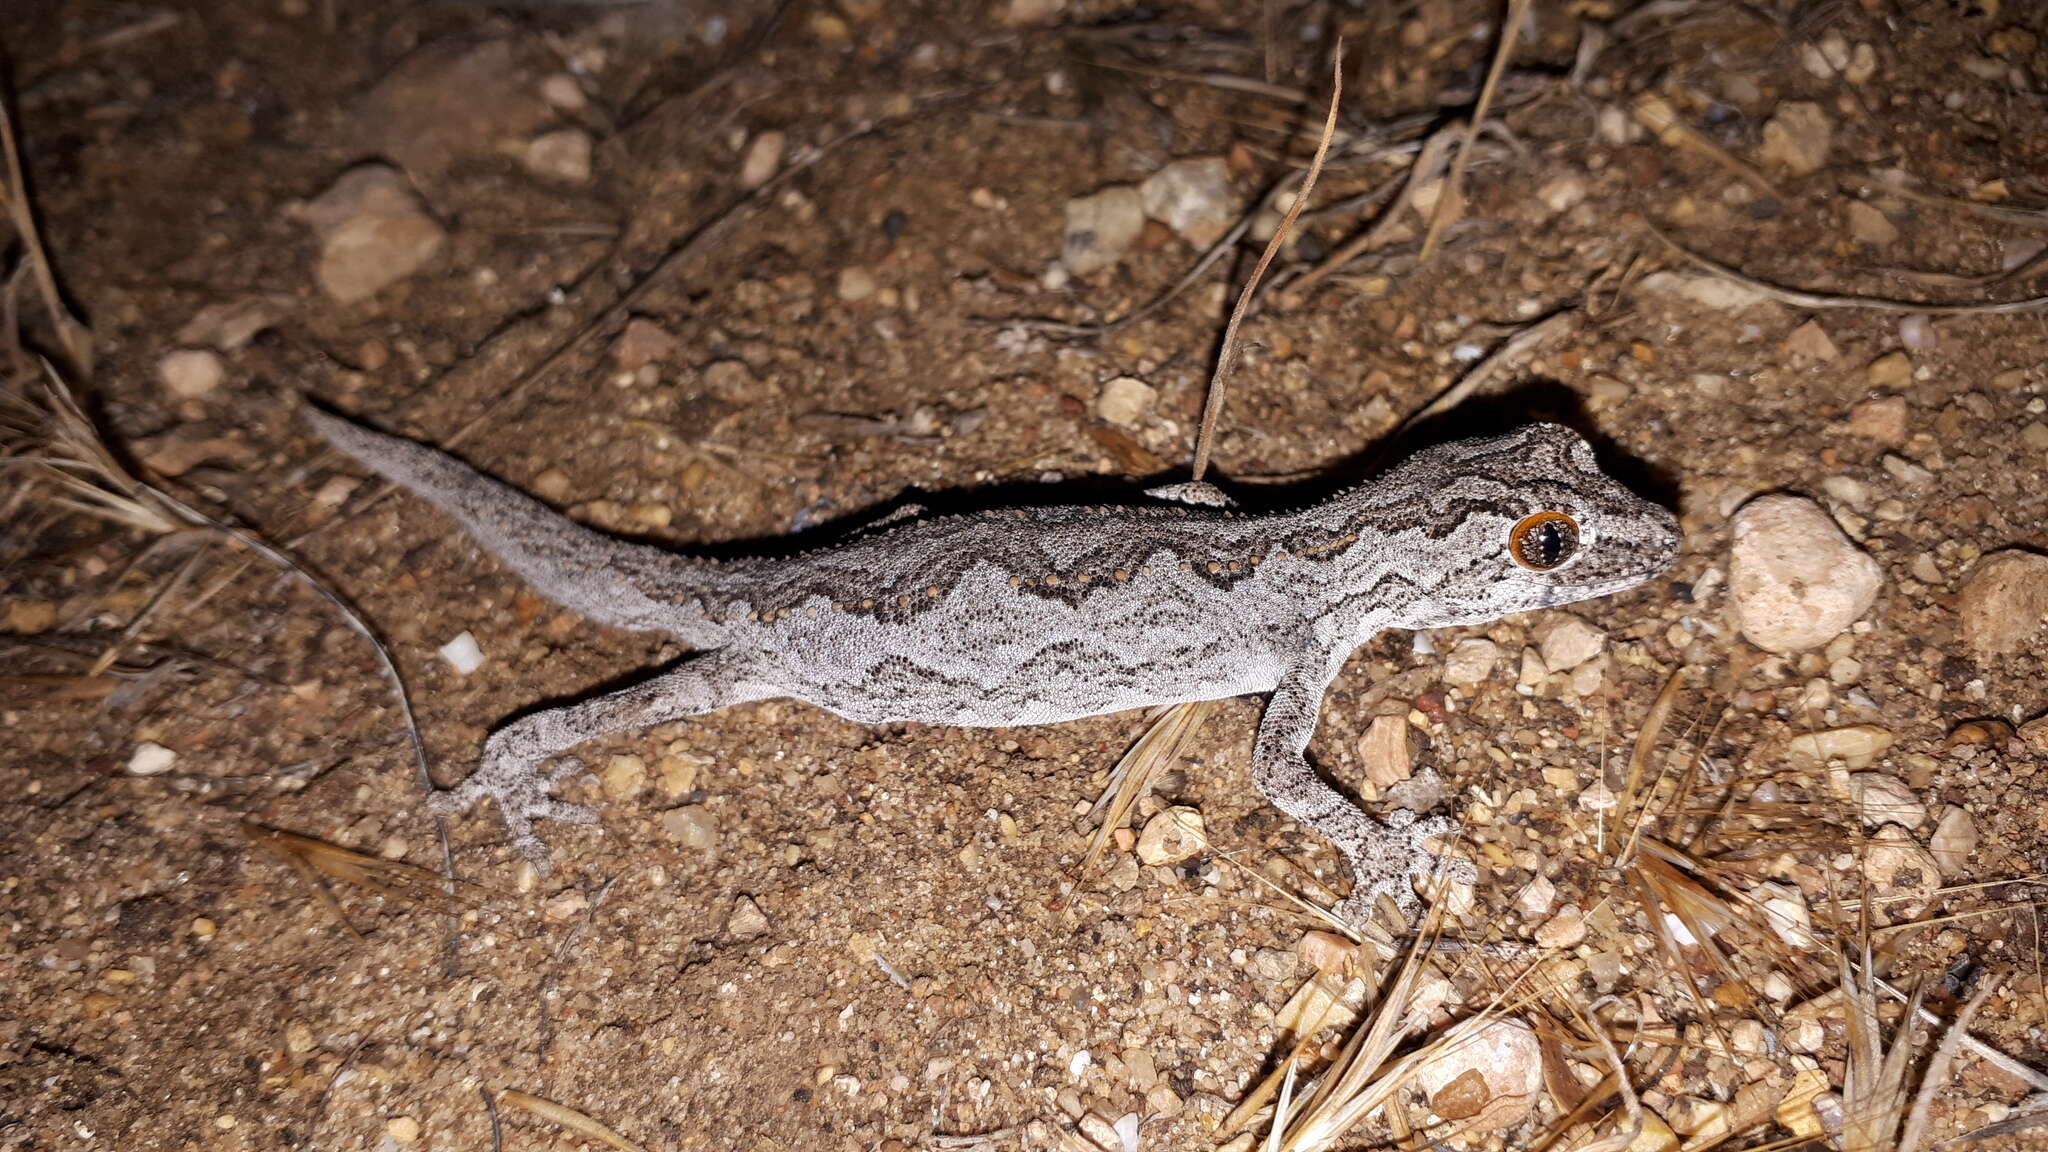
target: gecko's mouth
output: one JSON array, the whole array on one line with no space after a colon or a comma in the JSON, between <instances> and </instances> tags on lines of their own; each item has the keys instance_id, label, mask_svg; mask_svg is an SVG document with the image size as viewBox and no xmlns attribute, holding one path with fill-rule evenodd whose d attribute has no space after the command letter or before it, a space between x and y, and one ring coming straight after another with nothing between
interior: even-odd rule
<instances>
[{"instance_id":1,"label":"gecko's mouth","mask_svg":"<svg viewBox=\"0 0 2048 1152\"><path fill-rule=\"evenodd\" d=\"M1557 595L1553 603L1561 604L1602 597L1628 590L1656 577L1664 568L1646 570L1640 573L1581 583L1550 585Z\"/></svg>"}]
</instances>

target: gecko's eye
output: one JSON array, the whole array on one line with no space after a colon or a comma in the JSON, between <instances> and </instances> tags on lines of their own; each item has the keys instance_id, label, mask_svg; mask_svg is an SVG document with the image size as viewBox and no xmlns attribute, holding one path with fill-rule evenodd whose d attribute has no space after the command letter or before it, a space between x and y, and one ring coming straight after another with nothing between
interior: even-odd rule
<instances>
[{"instance_id":1,"label":"gecko's eye","mask_svg":"<svg viewBox=\"0 0 2048 1152\"><path fill-rule=\"evenodd\" d=\"M1537 571L1545 571L1559 567L1576 552L1579 542L1579 531L1575 519L1563 513L1548 511L1530 515L1519 522L1510 533L1509 551L1515 562L1523 567Z\"/></svg>"}]
</instances>

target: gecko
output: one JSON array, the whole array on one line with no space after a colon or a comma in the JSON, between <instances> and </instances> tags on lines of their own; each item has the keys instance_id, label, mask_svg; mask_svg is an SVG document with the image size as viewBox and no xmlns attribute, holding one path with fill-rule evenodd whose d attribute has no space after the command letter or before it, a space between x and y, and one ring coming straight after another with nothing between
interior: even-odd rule
<instances>
[{"instance_id":1,"label":"gecko","mask_svg":"<svg viewBox=\"0 0 2048 1152\"><path fill-rule=\"evenodd\" d=\"M1460 627L1623 591L1666 571L1678 553L1676 518L1601 472L1589 442L1560 424L1528 424L1505 434L1424 448L1375 480L1305 505L1249 512L1205 482L1154 489L1147 502L1126 505L1007 507L939 516L913 507L825 545L751 558L702 557L600 533L443 452L306 405L307 420L333 446L444 512L541 595L592 620L623 629L667 633L695 651L638 684L507 721L484 740L477 768L458 786L432 794L429 811L450 817L491 799L517 851L545 873L548 849L532 827L540 819L594 824L595 810L556 798L555 787L585 771L570 751L588 740L772 698L795 698L856 722L996 727L1041 725L1157 705L1267 694L1254 742L1250 780L1264 800L1329 841L1348 864L1353 886L1335 914L1362 925L1383 893L1409 921L1421 907L1412 877L1470 863L1436 858L1425 843L1455 830L1451 819L1398 809L1377 820L1318 774L1305 757L1325 693L1350 653L1384 630Z\"/></svg>"}]
</instances>

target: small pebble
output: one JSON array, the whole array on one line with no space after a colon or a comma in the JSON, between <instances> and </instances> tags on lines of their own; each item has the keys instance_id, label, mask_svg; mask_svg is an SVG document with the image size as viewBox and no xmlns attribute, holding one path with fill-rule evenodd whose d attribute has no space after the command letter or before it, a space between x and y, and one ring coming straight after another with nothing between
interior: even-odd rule
<instances>
[{"instance_id":1,"label":"small pebble","mask_svg":"<svg viewBox=\"0 0 2048 1152\"><path fill-rule=\"evenodd\" d=\"M177 753L171 749L153 742L137 744L125 768L130 775L145 776L160 774L169 770L177 761Z\"/></svg>"},{"instance_id":2,"label":"small pebble","mask_svg":"<svg viewBox=\"0 0 2048 1152\"><path fill-rule=\"evenodd\" d=\"M1901 342L1909 351L1922 351L1931 349L1937 346L1939 342L1938 333L1929 317L1923 314L1911 314L1901 319L1898 326Z\"/></svg>"},{"instance_id":3,"label":"small pebble","mask_svg":"<svg viewBox=\"0 0 2048 1152\"><path fill-rule=\"evenodd\" d=\"M1853 200L1846 205L1845 214L1849 233L1857 242L1874 247L1886 247L1897 240L1899 233L1897 228L1882 211L1865 201Z\"/></svg>"},{"instance_id":4,"label":"small pebble","mask_svg":"<svg viewBox=\"0 0 2048 1152\"><path fill-rule=\"evenodd\" d=\"M460 674L467 675L477 670L484 663L484 656L477 641L469 631L463 631L447 642L438 649L439 655Z\"/></svg>"},{"instance_id":5,"label":"small pebble","mask_svg":"<svg viewBox=\"0 0 2048 1152\"><path fill-rule=\"evenodd\" d=\"M225 369L220 357L209 349L180 349L167 354L158 361L157 370L158 379L173 397L186 400L203 398L217 389L225 378Z\"/></svg>"},{"instance_id":6,"label":"small pebble","mask_svg":"<svg viewBox=\"0 0 2048 1152\"><path fill-rule=\"evenodd\" d=\"M1445 1047L1420 1063L1411 1075L1428 1096L1432 1110L1444 1119L1459 1122L1460 1130L1467 1133L1500 1131L1519 1123L1528 1116L1543 1084L1541 1046L1534 1032L1521 1021L1502 1018L1481 1026L1461 1044Z\"/></svg>"},{"instance_id":7,"label":"small pebble","mask_svg":"<svg viewBox=\"0 0 2048 1152\"><path fill-rule=\"evenodd\" d=\"M1562 949L1573 948L1585 941L1588 931L1583 911L1574 904L1562 908L1557 914L1537 927L1534 938L1538 946L1547 949Z\"/></svg>"},{"instance_id":8,"label":"small pebble","mask_svg":"<svg viewBox=\"0 0 2048 1152\"><path fill-rule=\"evenodd\" d=\"M1195 247L1205 249L1217 243L1236 220L1226 161L1221 156L1173 161L1142 182L1139 190L1145 215L1168 225L1175 233Z\"/></svg>"},{"instance_id":9,"label":"small pebble","mask_svg":"<svg viewBox=\"0 0 2048 1152\"><path fill-rule=\"evenodd\" d=\"M593 143L589 134L579 129L568 128L545 133L528 141L523 158L523 164L527 171L537 176L572 184L586 183L591 179Z\"/></svg>"},{"instance_id":10,"label":"small pebble","mask_svg":"<svg viewBox=\"0 0 2048 1152\"><path fill-rule=\"evenodd\" d=\"M1885 925L1917 919L1931 903L1940 885L1941 871L1938 863L1928 850L1913 841L1908 830L1895 826L1886 826L1877 830L1866 843L1861 866L1871 888L1870 912L1875 923Z\"/></svg>"},{"instance_id":11,"label":"small pebble","mask_svg":"<svg viewBox=\"0 0 2048 1152\"><path fill-rule=\"evenodd\" d=\"M553 923L566 923L582 917L590 908L589 898L579 890L571 888L558 893L544 901L543 916Z\"/></svg>"},{"instance_id":12,"label":"small pebble","mask_svg":"<svg viewBox=\"0 0 2048 1152\"><path fill-rule=\"evenodd\" d=\"M422 1131L419 1123L410 1116L401 1115L389 1119L385 1125L385 1131L394 1142L401 1144L411 1144L418 1140Z\"/></svg>"},{"instance_id":13,"label":"small pebble","mask_svg":"<svg viewBox=\"0 0 2048 1152\"><path fill-rule=\"evenodd\" d=\"M1849 800L1855 804L1864 823L1872 827L1895 824L1911 829L1918 828L1927 818L1926 805L1905 782L1887 774L1872 772L1854 772L1846 778L1846 786Z\"/></svg>"},{"instance_id":14,"label":"small pebble","mask_svg":"<svg viewBox=\"0 0 2048 1152\"><path fill-rule=\"evenodd\" d=\"M1933 474L1924 467L1896 454L1888 453L1881 458L1881 464L1885 471L1897 482L1908 487L1918 487L1926 485L1933 479Z\"/></svg>"},{"instance_id":15,"label":"small pebble","mask_svg":"<svg viewBox=\"0 0 2048 1152\"><path fill-rule=\"evenodd\" d=\"M326 192L297 211L298 218L312 228L322 245L314 276L325 294L338 303L346 305L364 301L419 270L442 249L447 237L444 229L424 211L407 178L394 167L366 163L344 173Z\"/></svg>"},{"instance_id":16,"label":"small pebble","mask_svg":"<svg viewBox=\"0 0 2048 1152\"><path fill-rule=\"evenodd\" d=\"M1818 321L1809 321L1793 330L1778 346L1781 357L1794 362L1827 362L1836 359L1839 354L1838 349L1825 329L1821 327Z\"/></svg>"},{"instance_id":17,"label":"small pebble","mask_svg":"<svg viewBox=\"0 0 2048 1152\"><path fill-rule=\"evenodd\" d=\"M1792 102L1780 106L1775 115L1764 125L1762 146L1759 154L1764 162L1796 176L1810 175L1825 166L1831 143L1831 124L1826 114L1818 104L1810 102Z\"/></svg>"},{"instance_id":18,"label":"small pebble","mask_svg":"<svg viewBox=\"0 0 2048 1152\"><path fill-rule=\"evenodd\" d=\"M1857 404L1851 408L1847 424L1848 431L1854 435L1888 445L1897 445L1906 439L1908 410L1906 400L1900 396L1889 396Z\"/></svg>"},{"instance_id":19,"label":"small pebble","mask_svg":"<svg viewBox=\"0 0 2048 1152\"><path fill-rule=\"evenodd\" d=\"M1895 739L1890 730L1874 725L1854 725L1794 736L1788 744L1788 760L1796 766L1816 769L1832 763L1842 765L1854 772L1873 765Z\"/></svg>"},{"instance_id":20,"label":"small pebble","mask_svg":"<svg viewBox=\"0 0 2048 1152\"><path fill-rule=\"evenodd\" d=\"M839 299L846 302L861 302L875 295L877 284L872 274L866 268L858 266L848 266L841 269L837 275L836 292Z\"/></svg>"},{"instance_id":21,"label":"small pebble","mask_svg":"<svg viewBox=\"0 0 2048 1152\"><path fill-rule=\"evenodd\" d=\"M1343 937L1329 932L1311 930L1305 932L1294 950L1300 958L1319 971L1336 974L1344 973L1358 960L1360 946Z\"/></svg>"},{"instance_id":22,"label":"small pebble","mask_svg":"<svg viewBox=\"0 0 2048 1152\"><path fill-rule=\"evenodd\" d=\"M1552 215L1560 214L1574 207L1584 200L1587 194L1587 187L1584 179L1575 173L1567 173L1552 178L1537 190L1536 197Z\"/></svg>"},{"instance_id":23,"label":"small pebble","mask_svg":"<svg viewBox=\"0 0 2048 1152\"><path fill-rule=\"evenodd\" d=\"M1548 628L1541 640L1539 651L1544 665L1551 671L1561 671L1576 668L1599 655L1605 648L1607 637L1604 631L1575 616L1564 615Z\"/></svg>"},{"instance_id":24,"label":"small pebble","mask_svg":"<svg viewBox=\"0 0 2048 1152\"><path fill-rule=\"evenodd\" d=\"M1105 383L1096 403L1096 413L1105 422L1129 428L1137 427L1150 415L1156 406L1157 391L1150 385L1132 376L1118 376Z\"/></svg>"},{"instance_id":25,"label":"small pebble","mask_svg":"<svg viewBox=\"0 0 2048 1152\"><path fill-rule=\"evenodd\" d=\"M1138 860L1149 866L1176 863L1204 852L1207 848L1203 818L1199 811L1191 807L1175 806L1160 811L1147 822L1140 834L1136 846Z\"/></svg>"},{"instance_id":26,"label":"small pebble","mask_svg":"<svg viewBox=\"0 0 2048 1152\"><path fill-rule=\"evenodd\" d=\"M1875 360L1866 368L1866 378L1871 386L1882 389L1900 389L1910 385L1912 378L1912 362L1905 352L1893 352Z\"/></svg>"},{"instance_id":27,"label":"small pebble","mask_svg":"<svg viewBox=\"0 0 2048 1152\"><path fill-rule=\"evenodd\" d=\"M684 848L709 856L715 856L718 848L719 836L718 822L709 810L701 805L689 805L662 813L659 822L664 832Z\"/></svg>"},{"instance_id":28,"label":"small pebble","mask_svg":"<svg viewBox=\"0 0 2048 1152\"><path fill-rule=\"evenodd\" d=\"M1556 886L1550 879L1538 873L1516 896L1514 902L1517 910L1525 918L1533 920L1548 914L1555 900Z\"/></svg>"},{"instance_id":29,"label":"small pebble","mask_svg":"<svg viewBox=\"0 0 2048 1152\"><path fill-rule=\"evenodd\" d=\"M1966 810L1954 805L1948 805L1944 809L1930 841L1929 851L1945 877L1958 877L1967 872L1970 859L1978 846L1978 835L1972 818Z\"/></svg>"},{"instance_id":30,"label":"small pebble","mask_svg":"<svg viewBox=\"0 0 2048 1152\"><path fill-rule=\"evenodd\" d=\"M1366 779L1377 789L1384 789L1409 779L1413 773L1413 756L1410 740L1410 726L1403 716L1383 715L1374 718L1365 736L1359 744Z\"/></svg>"},{"instance_id":31,"label":"small pebble","mask_svg":"<svg viewBox=\"0 0 2048 1152\"><path fill-rule=\"evenodd\" d=\"M780 169L786 142L785 134L779 131L766 131L753 136L744 153L739 176L740 187L750 190L757 189L768 183Z\"/></svg>"},{"instance_id":32,"label":"small pebble","mask_svg":"<svg viewBox=\"0 0 2048 1152\"><path fill-rule=\"evenodd\" d=\"M768 932L771 927L767 917L751 897L741 895L735 903L726 923L726 931L734 938L740 940L754 939Z\"/></svg>"},{"instance_id":33,"label":"small pebble","mask_svg":"<svg viewBox=\"0 0 2048 1152\"><path fill-rule=\"evenodd\" d=\"M1804 950L1812 950L1819 943L1812 932L1812 913L1804 897L1797 888L1777 883L1766 883L1755 886L1749 896L1762 911L1772 931L1787 945Z\"/></svg>"},{"instance_id":34,"label":"small pebble","mask_svg":"<svg viewBox=\"0 0 2048 1152\"><path fill-rule=\"evenodd\" d=\"M1444 682L1463 687L1474 687L1489 679L1500 659L1500 648L1493 641L1482 638L1469 638L1456 643L1446 656L1443 675Z\"/></svg>"},{"instance_id":35,"label":"small pebble","mask_svg":"<svg viewBox=\"0 0 2048 1152\"><path fill-rule=\"evenodd\" d=\"M564 111L576 111L588 106L588 97L577 78L572 73L558 72L545 78L541 85L541 97L551 106Z\"/></svg>"},{"instance_id":36,"label":"small pebble","mask_svg":"<svg viewBox=\"0 0 2048 1152\"><path fill-rule=\"evenodd\" d=\"M599 778L607 798L619 800L628 799L638 795L645 785L647 778L647 765L642 757L628 753L611 756Z\"/></svg>"},{"instance_id":37,"label":"small pebble","mask_svg":"<svg viewBox=\"0 0 2048 1152\"><path fill-rule=\"evenodd\" d=\"M1086 276L1115 265L1140 235L1145 225L1144 202L1138 189L1128 186L1112 186L1089 196L1069 200L1066 205L1062 261L1076 275Z\"/></svg>"},{"instance_id":38,"label":"small pebble","mask_svg":"<svg viewBox=\"0 0 2048 1152\"><path fill-rule=\"evenodd\" d=\"M679 345L677 339L659 324L643 317L632 317L628 322L612 352L618 367L623 372L634 372L645 365L663 360L672 355ZM560 476L559 472L551 469L549 474Z\"/></svg>"}]
</instances>

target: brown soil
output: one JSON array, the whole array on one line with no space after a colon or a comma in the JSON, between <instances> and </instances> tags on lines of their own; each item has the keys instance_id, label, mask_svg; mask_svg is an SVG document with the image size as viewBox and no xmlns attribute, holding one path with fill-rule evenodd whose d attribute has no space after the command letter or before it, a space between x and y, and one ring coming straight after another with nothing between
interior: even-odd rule
<instances>
[{"instance_id":1,"label":"brown soil","mask_svg":"<svg viewBox=\"0 0 2048 1152\"><path fill-rule=\"evenodd\" d=\"M1335 32L1351 45L1343 114L1351 130L1467 111L1496 42L1492 5L1440 0L1385 5L1251 4L1128 7L1077 0L1042 26L1011 26L1003 3L727 5L224 2L163 8L25 0L4 38L17 128L44 239L99 352L85 397L113 443L191 502L282 542L360 607L397 656L440 782L460 779L493 724L677 656L673 644L596 627L542 602L418 501L383 498L293 423L288 395L303 391L441 444L595 524L679 544L774 536L922 490L1063 478L1168 477L1187 458L1226 303L1256 254L1249 247L1144 321L1078 340L994 321L1114 318L1169 287L1199 253L1156 223L1112 270L1047 288L1067 201L1187 156L1228 156L1239 210L1311 150ZM1197 1148L1282 1049L1273 1015L1310 973L1294 952L1307 927L1250 874L1337 874L1328 847L1257 800L1246 778L1256 699L1218 708L1162 800L1200 809L1217 854L1156 868L1113 850L1106 875L1079 875L1090 801L1143 722L1134 714L1018 731L866 728L787 701L750 706L586 747L601 828L552 827L553 876L523 875L488 811L450 823L458 874L475 883L454 934L442 904L329 881L337 906L242 832L243 819L436 871L442 862L391 699L361 639L304 588L224 548L126 650L113 690L82 701L26 679L9 686L0 759L0 1149L481 1148L493 1137L481 1090L517 1089L582 1111L646 1148L919 1148L949 1133L1042 1145L1082 1112L1143 1115L1145 1148ZM1517 657L1555 622L1544 615L1368 644L1334 687L1312 756L1356 788L1374 715L1417 715L1410 741L1472 828L1485 877L1458 934L1534 935L1514 897L1540 872L1590 917L1586 942L1561 948L1559 995L1677 1021L1684 1043L1633 1061L1654 1107L1790 1081L1783 1006L1693 997L1728 974L1673 972L1581 793L1606 763L1613 777L1666 678L1684 671L1661 804L1695 762L1694 808L1741 802L1723 825L1663 814L1650 830L1742 876L1855 895L1857 823L1787 749L1798 733L1869 723L1896 737L1878 762L1930 808L1966 811L1980 844L1919 918L1957 918L1881 937L1900 983L1924 976L1945 1013L1982 977L2005 979L1975 1033L2040 1068L2048 1013L2032 888L2048 828L2048 757L2018 736L1955 745L1958 724L2048 711L2048 645L1986 658L1963 642L1958 596L1981 553L2048 546L2048 327L2037 313L1924 317L1763 304L1717 309L1669 288L1692 271L1644 226L1781 285L1927 300L2019 299L2042 286L1915 281L1897 268L1993 273L2039 247L2042 223L1884 197L1895 239L1852 231L1851 205L1886 168L1978 205L2046 204L2048 39L2036 5L1867 0L1818 6L1720 4L1634 25L1572 86L1581 5L1541 4L1500 97L1513 144L1476 153L1465 215L1426 264L1413 211L1390 243L1296 300L1283 284L1371 222L1350 211L1312 218L1281 263L1282 292L1251 319L1217 450L1218 473L1243 482L1350 475L1389 432L1519 325L1567 305L1583 314L1443 431L1535 415L1568 418L1600 436L1639 487L1682 511L1686 554L1668 579L1573 610L1609 634L1602 683L1582 700L1561 671L1517 690ZM185 555L9 489L0 570L6 648L18 673L75 673L139 613ZM1728 516L1747 496L1774 489L1819 497L1886 571L1877 605L1825 650L1774 659L1741 641L1728 619ZM398 160L449 239L423 269L362 303L339 305L315 285L316 240L292 212L358 161ZM201 308L256 296L284 306L204 395L169 393L157 367ZM1968 1056L1933 1114L1936 1139L2001 1118L2027 1091ZM1823 167L1799 176L1767 162L1765 123L1790 103L1814 102L1833 130ZM1773 197L1713 159L1628 127L1638 93L1660 92L1701 137L1765 171ZM535 175L520 163L527 138L566 126L596 140L588 182ZM1400 176L1409 151L1339 157L1315 197L1327 205ZM1506 654L1487 683L1447 690L1442 652L1483 634ZM1701 1006L1772 1028L1769 1054L1713 1054ZM1103 383L1128 374L1157 388L1157 408L1128 428L1097 416ZM750 143L783 131L785 177L756 195L740 185ZM1887 394L1908 403L1896 443L1855 431L1851 406ZM660 326L674 346L637 371L616 357L629 316ZM505 1109L505 1146L572 1148L584 1137ZM1802 999L1833 985L1833 943L1787 962ZM1550 1100L1522 1127L1453 1143L1524 1146L1559 1112ZM487 661L464 677L435 651L467 630ZM1876 67L1853 84L1824 61L1864 43ZM550 107L540 84L578 75L587 105ZM141 743L177 753L168 773L129 772ZM1470 1007L1503 979L1466 969L1455 982ZM1215 81L1223 75L1304 92L1300 104ZM1735 947L1739 980L1761 980L1767 949ZM1839 1020L1815 1058L1840 1086ZM1907 375L1872 366L1912 337ZM1738 1143L1786 1137L1765 1115Z\"/></svg>"}]
</instances>

